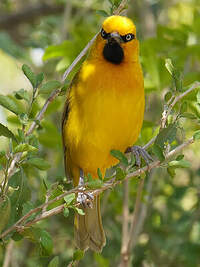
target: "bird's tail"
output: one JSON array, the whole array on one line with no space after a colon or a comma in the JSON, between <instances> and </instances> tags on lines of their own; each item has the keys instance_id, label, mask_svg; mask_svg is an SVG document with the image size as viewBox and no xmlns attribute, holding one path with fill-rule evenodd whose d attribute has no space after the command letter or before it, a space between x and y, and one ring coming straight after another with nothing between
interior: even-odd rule
<instances>
[{"instance_id":1,"label":"bird's tail","mask_svg":"<svg viewBox=\"0 0 200 267\"><path fill-rule=\"evenodd\" d=\"M106 240L101 218L100 207L100 196L95 196L94 199L92 208L87 207L83 208L85 215L83 215L75 214L74 229L74 234L76 246L82 250L85 250L89 248L94 251L99 252L101 252L106 242Z\"/></svg>"}]
</instances>

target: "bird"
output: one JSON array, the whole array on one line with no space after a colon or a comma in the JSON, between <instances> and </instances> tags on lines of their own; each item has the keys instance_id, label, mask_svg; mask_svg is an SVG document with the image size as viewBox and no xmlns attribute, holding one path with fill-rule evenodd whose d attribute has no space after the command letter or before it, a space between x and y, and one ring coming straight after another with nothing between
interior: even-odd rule
<instances>
[{"instance_id":1,"label":"bird","mask_svg":"<svg viewBox=\"0 0 200 267\"><path fill-rule=\"evenodd\" d=\"M94 180L98 177L98 168L104 177L106 169L116 165L119 161L109 152L112 150L118 150L124 153L128 149L137 155L138 162L138 155L142 155L147 158L146 152L141 149L143 148L133 146L137 140L140 133L143 121L145 103L143 74L139 58L139 42L136 36L136 27L133 21L126 16L114 15L105 19L102 24L102 27L79 70L73 79L67 93L62 122L62 130L64 154L64 159L66 175L69 179L72 179L74 187L80 185L84 187L84 177L90 174ZM94 251L101 252L106 243L105 233L103 228L100 210L100 196L94 196L91 194L78 193L77 200L82 206L85 215L75 214L74 225L74 232L75 244L79 249L84 250L90 249Z\"/></svg>"}]
</instances>

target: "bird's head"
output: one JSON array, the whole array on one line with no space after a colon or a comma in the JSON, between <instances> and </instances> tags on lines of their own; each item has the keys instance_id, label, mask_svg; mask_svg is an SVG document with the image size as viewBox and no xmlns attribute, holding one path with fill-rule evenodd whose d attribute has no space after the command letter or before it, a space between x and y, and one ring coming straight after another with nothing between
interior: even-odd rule
<instances>
[{"instance_id":1,"label":"bird's head","mask_svg":"<svg viewBox=\"0 0 200 267\"><path fill-rule=\"evenodd\" d=\"M138 41L136 38L136 28L133 22L129 18L122 16L110 16L103 22L101 31L98 36L92 50L93 57L110 62L110 63L118 65L124 62L138 61Z\"/></svg>"}]
</instances>

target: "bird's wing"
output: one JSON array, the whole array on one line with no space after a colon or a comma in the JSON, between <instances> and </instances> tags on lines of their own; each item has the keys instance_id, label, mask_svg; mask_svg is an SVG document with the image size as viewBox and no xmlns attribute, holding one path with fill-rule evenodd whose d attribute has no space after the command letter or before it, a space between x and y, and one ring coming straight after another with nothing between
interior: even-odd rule
<instances>
[{"instance_id":1,"label":"bird's wing","mask_svg":"<svg viewBox=\"0 0 200 267\"><path fill-rule=\"evenodd\" d=\"M66 124L69 116L70 110L70 94L71 88L75 85L78 80L78 78L80 70L75 74L75 75L68 89L66 97L66 101L65 103L63 112L62 117L62 137L63 143L64 161L64 165L65 169L66 177L71 180L72 179L72 175L70 171L70 166L67 166L67 157L69 157L69 153L67 156L67 147L64 138L65 138L64 133L64 127L66 127Z\"/></svg>"}]
</instances>

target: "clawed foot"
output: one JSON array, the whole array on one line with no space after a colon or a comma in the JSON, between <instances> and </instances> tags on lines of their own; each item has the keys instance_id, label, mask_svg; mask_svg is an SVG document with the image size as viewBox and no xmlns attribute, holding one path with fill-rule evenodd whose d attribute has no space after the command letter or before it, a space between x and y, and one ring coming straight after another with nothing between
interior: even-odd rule
<instances>
[{"instance_id":1,"label":"clawed foot","mask_svg":"<svg viewBox=\"0 0 200 267\"><path fill-rule=\"evenodd\" d=\"M89 208L93 208L93 203L94 197L92 193L88 192L87 193L85 192L78 192L77 201L79 203L85 208L87 207ZM84 183L84 175L82 170L80 170L80 173L79 186L83 186L79 189L81 190L85 190Z\"/></svg>"},{"instance_id":2,"label":"clawed foot","mask_svg":"<svg viewBox=\"0 0 200 267\"><path fill-rule=\"evenodd\" d=\"M88 207L89 208L93 208L93 202L94 198L93 194L88 192L89 193L79 192L77 198L77 202L81 204L84 208ZM83 190L86 188L80 188Z\"/></svg>"},{"instance_id":3,"label":"clawed foot","mask_svg":"<svg viewBox=\"0 0 200 267\"><path fill-rule=\"evenodd\" d=\"M139 146L132 146L134 147L129 147L126 151L126 152L130 152L134 154L135 155L136 165L140 167L141 163L141 158L143 158L146 164L149 165L150 161L153 161L153 159L148 153L145 149Z\"/></svg>"}]
</instances>

